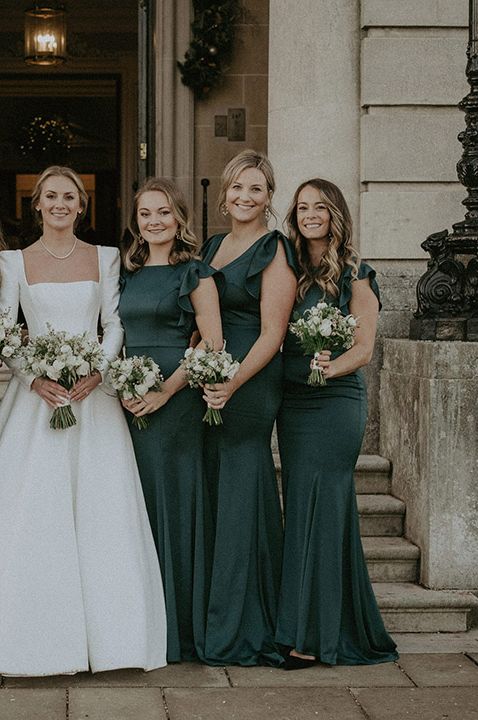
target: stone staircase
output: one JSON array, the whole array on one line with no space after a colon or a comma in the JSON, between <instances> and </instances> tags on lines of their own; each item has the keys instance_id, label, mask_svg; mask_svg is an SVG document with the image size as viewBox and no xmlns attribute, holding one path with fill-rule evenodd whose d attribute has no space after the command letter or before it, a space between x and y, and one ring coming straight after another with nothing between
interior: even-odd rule
<instances>
[{"instance_id":1,"label":"stone staircase","mask_svg":"<svg viewBox=\"0 0 478 720\"><path fill-rule=\"evenodd\" d=\"M419 573L420 549L404 536L405 504L391 494L391 467L389 461L377 455L364 455L359 457L355 473L356 488L362 538L365 556L376 596L387 628L392 632L459 632L467 629L469 615L472 609L478 607L478 600L471 592L431 590L418 585ZM279 458L276 453L276 467L280 474Z\"/></svg>"}]
</instances>

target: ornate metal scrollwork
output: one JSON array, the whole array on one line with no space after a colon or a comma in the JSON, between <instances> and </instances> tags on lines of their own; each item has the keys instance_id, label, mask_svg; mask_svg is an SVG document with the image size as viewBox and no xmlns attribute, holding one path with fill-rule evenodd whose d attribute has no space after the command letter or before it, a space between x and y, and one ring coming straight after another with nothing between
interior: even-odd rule
<instances>
[{"instance_id":1,"label":"ornate metal scrollwork","mask_svg":"<svg viewBox=\"0 0 478 720\"><path fill-rule=\"evenodd\" d=\"M476 339L476 324L478 316L478 56L477 51L478 39L473 37L475 25L474 19L476 0L470 0L471 29L467 52L466 76L471 89L459 104L459 108L465 112L466 129L459 133L458 138L463 147L463 154L457 165L457 177L467 190L467 196L463 202L467 210L464 220L455 224L451 233L446 230L432 234L420 246L430 254L427 269L417 283L417 308L410 326L410 336L419 339Z\"/></svg>"},{"instance_id":2,"label":"ornate metal scrollwork","mask_svg":"<svg viewBox=\"0 0 478 720\"><path fill-rule=\"evenodd\" d=\"M448 242L449 232L445 230L431 235L422 243L421 247L430 254L431 258L428 262L427 270L417 283L417 293L418 309L414 317L427 316L443 316L460 314L465 297L464 290L464 276L465 268L462 262L456 260Z\"/></svg>"}]
</instances>

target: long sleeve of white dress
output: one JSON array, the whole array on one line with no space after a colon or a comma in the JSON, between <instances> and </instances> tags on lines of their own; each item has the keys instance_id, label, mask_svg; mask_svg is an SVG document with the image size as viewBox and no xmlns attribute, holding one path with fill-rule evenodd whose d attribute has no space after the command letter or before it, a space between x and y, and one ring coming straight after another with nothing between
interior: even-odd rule
<instances>
[{"instance_id":1,"label":"long sleeve of white dress","mask_svg":"<svg viewBox=\"0 0 478 720\"><path fill-rule=\"evenodd\" d=\"M118 355L122 347L124 334L118 312L120 293L119 289L120 257L119 252L116 248L100 247L100 321L103 331L103 338L102 347L105 357L101 370L102 377L104 378L110 364Z\"/></svg>"},{"instance_id":2,"label":"long sleeve of white dress","mask_svg":"<svg viewBox=\"0 0 478 720\"><path fill-rule=\"evenodd\" d=\"M16 323L20 300L20 273L22 272L21 261L21 257L18 251L7 250L0 252L0 312L8 311ZM21 368L19 360L8 358L3 360L17 378L28 390L36 376L24 372Z\"/></svg>"}]
</instances>

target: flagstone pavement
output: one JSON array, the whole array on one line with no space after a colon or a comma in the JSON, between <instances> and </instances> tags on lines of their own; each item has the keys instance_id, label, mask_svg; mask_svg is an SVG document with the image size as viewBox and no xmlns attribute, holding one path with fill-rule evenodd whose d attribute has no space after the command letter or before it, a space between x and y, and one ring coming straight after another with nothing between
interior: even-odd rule
<instances>
[{"instance_id":1,"label":"flagstone pavement","mask_svg":"<svg viewBox=\"0 0 478 720\"><path fill-rule=\"evenodd\" d=\"M332 668L318 665L308 670L289 672L271 668L209 667L197 664L173 665L147 673L137 670L125 670L93 675L86 673L76 675L39 678L2 677L0 687L0 720L402 720L478 720L478 628L465 633L449 634L399 634L395 636L400 652L399 662L372 666L338 667Z\"/></svg>"}]
</instances>

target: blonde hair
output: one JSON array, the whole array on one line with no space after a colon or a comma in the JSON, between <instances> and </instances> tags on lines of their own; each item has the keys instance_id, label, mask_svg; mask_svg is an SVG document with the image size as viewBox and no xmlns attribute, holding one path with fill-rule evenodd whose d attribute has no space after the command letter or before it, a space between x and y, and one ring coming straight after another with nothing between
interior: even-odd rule
<instances>
[{"instance_id":1,"label":"blonde hair","mask_svg":"<svg viewBox=\"0 0 478 720\"><path fill-rule=\"evenodd\" d=\"M360 261L359 254L352 242L352 221L349 209L342 193L336 185L329 181L319 178L313 178L302 183L296 190L285 220L288 228L289 237L295 248L301 272L298 282L297 293L297 299L302 300L309 288L315 284L319 285L326 294L337 297L339 293L338 281L346 265L352 267L352 276L356 278ZM321 201L327 208L330 214L330 239L326 252L322 257L319 266L313 265L305 238L300 233L297 221L297 207L299 194L307 185L319 191Z\"/></svg>"},{"instance_id":2,"label":"blonde hair","mask_svg":"<svg viewBox=\"0 0 478 720\"><path fill-rule=\"evenodd\" d=\"M81 211L77 216L74 223L75 229L80 221L85 217L88 203L88 195L85 189L82 181L79 175L71 168L62 166L50 166L43 171L37 180L32 193L31 206L34 218L37 223L42 226L41 214L36 207L41 195L42 188L45 182L51 177L65 177L72 181L78 190L80 202Z\"/></svg>"},{"instance_id":3,"label":"blonde hair","mask_svg":"<svg viewBox=\"0 0 478 720\"><path fill-rule=\"evenodd\" d=\"M147 192L163 192L171 208L173 215L178 223L179 237L176 237L169 255L169 264L174 265L197 258L200 244L190 226L190 219L186 200L181 190L172 182L165 178L150 178L139 188L135 195L129 226L133 239L131 243L124 253L123 262L126 269L130 271L136 271L143 267L150 255L148 243L144 242L141 235L137 219L138 206L141 196Z\"/></svg>"},{"instance_id":4,"label":"blonde hair","mask_svg":"<svg viewBox=\"0 0 478 720\"><path fill-rule=\"evenodd\" d=\"M249 168L255 168L262 172L265 178L270 202L275 191L275 182L273 168L268 158L264 153L250 149L246 149L235 156L228 162L223 171L221 178L221 183L217 205L218 210L222 211L225 202L227 190L240 174L243 171ZM276 215L270 203L269 209L273 215Z\"/></svg>"}]
</instances>

